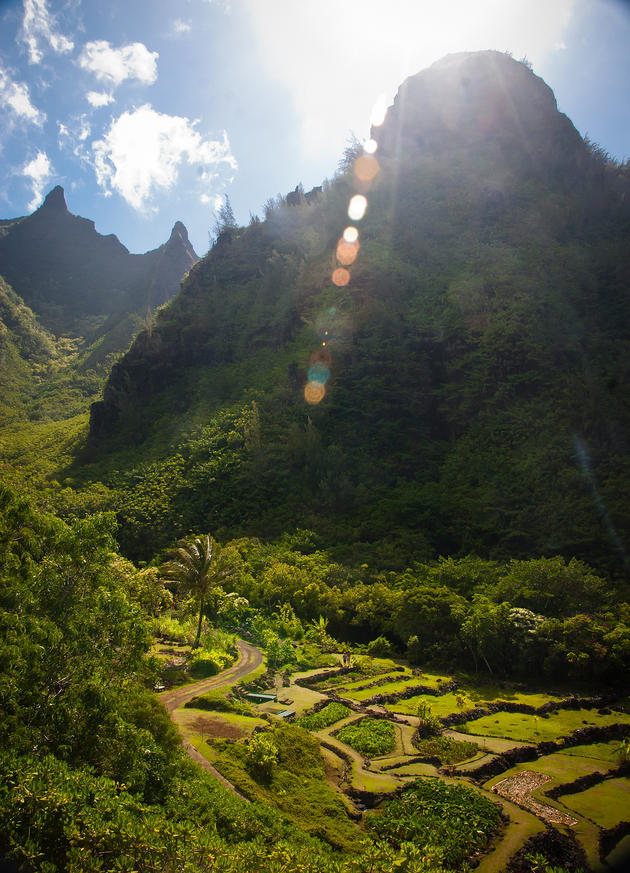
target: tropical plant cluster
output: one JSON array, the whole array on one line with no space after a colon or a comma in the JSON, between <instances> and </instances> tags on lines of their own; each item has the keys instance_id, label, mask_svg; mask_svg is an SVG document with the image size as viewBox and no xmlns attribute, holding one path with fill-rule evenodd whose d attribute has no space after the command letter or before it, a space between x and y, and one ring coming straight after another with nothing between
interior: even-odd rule
<instances>
[{"instance_id":1,"label":"tropical plant cluster","mask_svg":"<svg viewBox=\"0 0 630 873\"><path fill-rule=\"evenodd\" d=\"M398 845L409 842L430 851L439 862L450 868L457 868L467 858L484 848L501 823L501 811L499 806L471 789L460 785L451 785L437 779L420 779L402 790L399 796L389 801L381 814L375 814L370 817L368 827L374 835Z\"/></svg>"},{"instance_id":2,"label":"tropical plant cluster","mask_svg":"<svg viewBox=\"0 0 630 873\"><path fill-rule=\"evenodd\" d=\"M317 712L312 714L300 717L295 723L308 730L315 731L332 725L349 715L351 711L346 705L334 702L328 704Z\"/></svg>"},{"instance_id":3,"label":"tropical plant cluster","mask_svg":"<svg viewBox=\"0 0 630 873\"><path fill-rule=\"evenodd\" d=\"M370 718L364 718L341 728L337 735L340 740L353 748L361 754L367 757L375 757L389 753L395 748L395 729L393 724L389 721Z\"/></svg>"}]
</instances>

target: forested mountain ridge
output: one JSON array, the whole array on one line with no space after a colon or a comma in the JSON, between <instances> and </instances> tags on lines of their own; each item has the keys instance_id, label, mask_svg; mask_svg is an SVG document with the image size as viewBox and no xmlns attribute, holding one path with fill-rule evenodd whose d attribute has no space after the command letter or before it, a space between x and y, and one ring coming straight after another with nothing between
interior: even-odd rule
<instances>
[{"instance_id":1,"label":"forested mountain ridge","mask_svg":"<svg viewBox=\"0 0 630 873\"><path fill-rule=\"evenodd\" d=\"M113 233L104 237L95 230L94 222L70 213L67 208L63 189L59 185L48 194L43 203L32 215L3 223L0 239L0 272L14 289L37 314L44 325L58 335L86 336L93 339L106 333L114 323L132 312L144 316L148 309L152 311L175 295L183 275L197 259L183 224L176 221L169 240L158 248L141 255L131 254Z\"/></svg>"},{"instance_id":2,"label":"forested mountain ridge","mask_svg":"<svg viewBox=\"0 0 630 873\"><path fill-rule=\"evenodd\" d=\"M61 186L50 191L41 207L33 215L0 221L0 384L3 388L0 406L3 424L26 420L61 419L84 412L91 399L96 396L113 361L126 350L141 326L150 324L155 310L177 293L182 277L197 259L183 224L176 221L168 241L154 250L141 255L130 254L114 235L103 236L96 231L93 221L69 213Z\"/></svg>"},{"instance_id":3,"label":"forested mountain ridge","mask_svg":"<svg viewBox=\"0 0 630 873\"><path fill-rule=\"evenodd\" d=\"M627 243L630 219L629 172L582 138L556 106L552 91L525 65L495 51L451 56L405 82L381 129L375 128L377 172L373 179L359 178L354 160L366 161L357 148L317 201L288 207L282 197L267 204L265 221L254 220L247 229L226 228L207 257L196 265L173 302L115 366L91 421L96 458L115 447L117 435L143 445L143 463L175 464L161 507L165 542L189 528L272 534L296 523L345 542L389 543L405 558L474 551L489 555L574 554L619 572L623 568L630 486L627 395L630 261ZM367 193L368 211L358 224L360 249L344 287L330 281L350 196ZM314 355L325 344L328 379L321 404L306 404L303 392ZM146 470L136 497L141 505L149 499ZM118 469L126 463L114 454L110 460Z\"/></svg>"}]
</instances>

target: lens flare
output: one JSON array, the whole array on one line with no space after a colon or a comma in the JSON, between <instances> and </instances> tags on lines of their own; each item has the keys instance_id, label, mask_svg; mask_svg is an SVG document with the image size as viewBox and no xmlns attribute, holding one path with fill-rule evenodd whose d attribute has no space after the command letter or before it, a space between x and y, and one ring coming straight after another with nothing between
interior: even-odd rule
<instances>
[{"instance_id":1,"label":"lens flare","mask_svg":"<svg viewBox=\"0 0 630 873\"><path fill-rule=\"evenodd\" d=\"M321 365L328 368L331 366L332 360L330 353L325 349L319 349L311 353L309 360L309 366Z\"/></svg>"},{"instance_id":2,"label":"lens flare","mask_svg":"<svg viewBox=\"0 0 630 873\"><path fill-rule=\"evenodd\" d=\"M343 238L345 242L352 244L358 240L359 233L357 228L353 226L349 226L345 228L343 234Z\"/></svg>"},{"instance_id":3,"label":"lens flare","mask_svg":"<svg viewBox=\"0 0 630 873\"><path fill-rule=\"evenodd\" d=\"M307 383L304 389L304 395L306 402L312 405L316 405L324 398L326 390L324 385L320 382L315 381Z\"/></svg>"},{"instance_id":4,"label":"lens flare","mask_svg":"<svg viewBox=\"0 0 630 873\"><path fill-rule=\"evenodd\" d=\"M355 260L358 254L360 246L357 238L353 243L348 242L342 237L337 244L336 256L339 263L345 266L352 264Z\"/></svg>"},{"instance_id":5,"label":"lens flare","mask_svg":"<svg viewBox=\"0 0 630 873\"><path fill-rule=\"evenodd\" d=\"M354 165L354 170L355 176L359 182L368 183L372 181L380 170L379 164L376 158L371 155L362 155L355 160Z\"/></svg>"},{"instance_id":6,"label":"lens flare","mask_svg":"<svg viewBox=\"0 0 630 873\"><path fill-rule=\"evenodd\" d=\"M381 94L378 98L372 109L370 119L371 125L377 127L383 124L387 111L387 107L385 95Z\"/></svg>"},{"instance_id":7,"label":"lens flare","mask_svg":"<svg viewBox=\"0 0 630 873\"><path fill-rule=\"evenodd\" d=\"M350 279L350 272L343 267L338 267L333 271L332 276L332 281L336 286L341 287L345 286L349 283Z\"/></svg>"},{"instance_id":8,"label":"lens flare","mask_svg":"<svg viewBox=\"0 0 630 873\"><path fill-rule=\"evenodd\" d=\"M317 382L325 385L330 377L330 369L322 363L316 363L309 367L308 376L307 376L309 383Z\"/></svg>"},{"instance_id":9,"label":"lens flare","mask_svg":"<svg viewBox=\"0 0 630 873\"><path fill-rule=\"evenodd\" d=\"M371 137L365 142L363 147L365 153L369 155L373 155L377 151L378 145L377 141Z\"/></svg>"},{"instance_id":10,"label":"lens flare","mask_svg":"<svg viewBox=\"0 0 630 873\"><path fill-rule=\"evenodd\" d=\"M367 198L361 194L357 194L352 197L349 202L348 213L348 217L354 221L362 220L367 208Z\"/></svg>"}]
</instances>

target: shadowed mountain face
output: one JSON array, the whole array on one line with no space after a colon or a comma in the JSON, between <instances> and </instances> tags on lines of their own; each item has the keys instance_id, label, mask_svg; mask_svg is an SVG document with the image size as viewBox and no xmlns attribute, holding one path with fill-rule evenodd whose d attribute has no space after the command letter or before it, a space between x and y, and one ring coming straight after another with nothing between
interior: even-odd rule
<instances>
[{"instance_id":1,"label":"shadowed mountain face","mask_svg":"<svg viewBox=\"0 0 630 873\"><path fill-rule=\"evenodd\" d=\"M25 302L39 317L43 325L58 335L82 335L93 339L111 330L113 324L132 313L143 316L173 297L178 291L181 278L197 259L183 224L177 222L167 243L143 255L130 254L114 235L103 236L96 231L93 222L70 213L67 208L63 188L57 187L49 193L41 207L29 217L4 221L0 230L0 272Z\"/></svg>"},{"instance_id":2,"label":"shadowed mountain face","mask_svg":"<svg viewBox=\"0 0 630 873\"><path fill-rule=\"evenodd\" d=\"M557 110L552 91L525 65L495 51L451 56L404 82L383 125L372 132L379 145L375 157L349 156L347 166L313 202L277 203L263 222L223 232L211 252L192 269L179 294L113 369L102 399L92 410L93 452L102 459L106 448L120 470L120 447L136 443L155 461L160 486L160 531L164 544L190 528L273 534L297 525L321 532L333 541L389 543L401 560L475 551L493 556L572 553L620 570L630 536L624 507L630 494L629 405L630 337L630 183L628 167L617 165L581 138L569 120ZM351 264L336 244L348 222L348 200L358 192L368 198ZM145 500L129 477L122 540L131 553L142 555L143 537L132 502ZM331 280L340 259L349 273Z\"/></svg>"}]
</instances>

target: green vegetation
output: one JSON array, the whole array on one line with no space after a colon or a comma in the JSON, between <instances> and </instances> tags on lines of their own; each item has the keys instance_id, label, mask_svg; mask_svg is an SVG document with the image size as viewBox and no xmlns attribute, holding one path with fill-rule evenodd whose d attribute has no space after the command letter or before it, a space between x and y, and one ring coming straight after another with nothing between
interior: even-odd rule
<instances>
[{"instance_id":1,"label":"green vegetation","mask_svg":"<svg viewBox=\"0 0 630 873\"><path fill-rule=\"evenodd\" d=\"M561 710L546 717L517 713L500 712L467 723L459 728L470 733L481 735L504 737L525 742L535 743L569 735L578 729L591 725L601 726L618 723L630 723L630 715L622 713L613 713L609 715L601 715L592 710L580 709L576 710Z\"/></svg>"},{"instance_id":2,"label":"green vegetation","mask_svg":"<svg viewBox=\"0 0 630 873\"><path fill-rule=\"evenodd\" d=\"M400 796L388 802L382 813L370 816L368 827L377 838L390 841L397 845L411 842L434 855L439 862L450 868L456 868L474 854L483 850L499 827L501 820L501 811L499 806L473 790L463 786L447 784L437 779L420 779L401 792Z\"/></svg>"},{"instance_id":3,"label":"green vegetation","mask_svg":"<svg viewBox=\"0 0 630 873\"><path fill-rule=\"evenodd\" d=\"M579 794L565 795L560 798L565 806L590 819L603 828L611 828L620 822L628 819L628 802L630 798L630 785L627 779L609 779L587 789Z\"/></svg>"},{"instance_id":4,"label":"green vegetation","mask_svg":"<svg viewBox=\"0 0 630 873\"><path fill-rule=\"evenodd\" d=\"M393 722L368 718L364 718L342 728L337 735L342 742L346 743L363 755L370 757L378 757L392 752L395 747L395 735Z\"/></svg>"},{"instance_id":5,"label":"green vegetation","mask_svg":"<svg viewBox=\"0 0 630 873\"><path fill-rule=\"evenodd\" d=\"M333 724L349 715L351 711L346 705L332 702L318 712L297 719L297 724L308 730L315 731L320 730Z\"/></svg>"},{"instance_id":6,"label":"green vegetation","mask_svg":"<svg viewBox=\"0 0 630 873\"><path fill-rule=\"evenodd\" d=\"M238 714L243 715L253 714L253 710L251 705L244 701L228 698L225 693L218 691L208 691L199 696L195 697L185 705L186 707L204 710Z\"/></svg>"},{"instance_id":7,"label":"green vegetation","mask_svg":"<svg viewBox=\"0 0 630 873\"><path fill-rule=\"evenodd\" d=\"M338 794L332 791L325 782L323 764L317 740L301 727L287 724L277 724L271 731L254 735L246 745L215 741L213 748L213 764L242 792L254 801L270 803L307 833L319 837L339 849L358 850L361 836L348 817L346 808Z\"/></svg>"},{"instance_id":8,"label":"green vegetation","mask_svg":"<svg viewBox=\"0 0 630 873\"><path fill-rule=\"evenodd\" d=\"M586 758L604 762L611 764L619 762L620 745L618 741L609 741L611 742L595 743L588 745L580 745L567 748L563 753L567 755Z\"/></svg>"},{"instance_id":9,"label":"green vegetation","mask_svg":"<svg viewBox=\"0 0 630 873\"><path fill-rule=\"evenodd\" d=\"M146 257L134 278L112 279L127 257L111 239L109 257L92 229L65 211L58 190L45 207L59 213L52 238L67 261L63 279L33 252L33 221L4 225L0 257L14 288L0 281L0 853L37 873L250 871L256 873L439 873L484 850L500 822L497 805L440 775L400 791L363 832L340 785L383 793L401 786L401 772L439 772L436 766L403 764L420 753L451 765L475 753L475 745L438 735L440 717L503 700L539 707L571 693L627 699L630 670L630 586L623 544L630 540L629 392L629 171L580 138L528 67L496 53L458 57L409 84L379 132L378 168L361 228L361 249L346 286L331 283L334 252L355 187L356 149L316 197L277 198L246 228L237 227L227 203L210 253L191 269L177 298L145 321L129 351L112 367L102 399L86 414L112 363L137 331L132 308L169 297L174 289L162 248ZM348 708L334 702L295 725L248 717L253 710L224 689L205 693L173 715L186 737L253 803L247 805L190 762L154 689L214 676L234 661L237 637L263 648L266 664L244 680L285 693L292 671L341 666L341 654L351 652L350 670L298 689L289 707L307 712L327 689L342 688L357 702L423 685L437 691L388 704L391 711L410 714L407 725L368 717L343 727L330 743L342 756L321 757L315 732L349 716ZM472 736L508 738L479 743L498 753L517 743L556 740L582 727L630 721L603 701L588 709L551 711L548 716L498 712L463 726ZM594 772L629 755L627 740L572 748L526 765L560 780ZM604 825L625 806L627 778L569 796L577 809ZM435 86L449 97L434 104L467 108L470 117L458 133L422 102ZM310 404L304 386L326 372L323 400ZM597 826L582 819L578 835L596 852ZM513 128L511 112L487 127L507 98L522 123ZM455 676L456 690L438 693Z\"/></svg>"},{"instance_id":10,"label":"green vegetation","mask_svg":"<svg viewBox=\"0 0 630 873\"><path fill-rule=\"evenodd\" d=\"M248 742L245 758L246 767L256 781L265 783L269 782L274 768L278 761L278 749L273 737L266 733L261 733L253 736Z\"/></svg>"},{"instance_id":11,"label":"green vegetation","mask_svg":"<svg viewBox=\"0 0 630 873\"><path fill-rule=\"evenodd\" d=\"M450 764L457 763L472 757L477 753L478 747L476 743L463 741L459 741L447 736L438 736L418 740L415 744L417 750L420 755L428 757L437 757L444 764Z\"/></svg>"}]
</instances>

